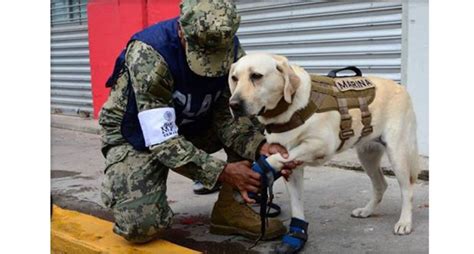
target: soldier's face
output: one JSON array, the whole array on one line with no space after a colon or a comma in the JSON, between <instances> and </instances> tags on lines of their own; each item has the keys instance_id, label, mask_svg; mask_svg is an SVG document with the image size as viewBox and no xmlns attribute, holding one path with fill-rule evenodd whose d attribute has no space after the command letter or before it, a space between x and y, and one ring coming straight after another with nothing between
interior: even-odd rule
<instances>
[{"instance_id":1,"label":"soldier's face","mask_svg":"<svg viewBox=\"0 0 474 254\"><path fill-rule=\"evenodd\" d=\"M274 109L284 94L285 82L285 78L283 74L279 69L278 63L271 55L265 54L250 54L243 57L231 66L228 80L230 89L232 95L229 102L229 106L234 117L257 115L267 109Z\"/></svg>"}]
</instances>

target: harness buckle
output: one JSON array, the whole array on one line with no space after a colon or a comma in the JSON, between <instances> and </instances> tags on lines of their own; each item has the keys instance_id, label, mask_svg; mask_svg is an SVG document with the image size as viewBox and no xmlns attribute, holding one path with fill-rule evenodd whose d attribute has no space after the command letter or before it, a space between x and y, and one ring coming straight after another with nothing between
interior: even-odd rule
<instances>
[{"instance_id":1,"label":"harness buckle","mask_svg":"<svg viewBox=\"0 0 474 254\"><path fill-rule=\"evenodd\" d=\"M355 134L353 130L354 129L344 129L339 132L339 136L341 140L346 140L355 135Z\"/></svg>"},{"instance_id":2,"label":"harness buckle","mask_svg":"<svg viewBox=\"0 0 474 254\"><path fill-rule=\"evenodd\" d=\"M372 133L373 132L373 128L372 125L368 125L370 126L364 126L361 133L361 136L366 136Z\"/></svg>"}]
</instances>

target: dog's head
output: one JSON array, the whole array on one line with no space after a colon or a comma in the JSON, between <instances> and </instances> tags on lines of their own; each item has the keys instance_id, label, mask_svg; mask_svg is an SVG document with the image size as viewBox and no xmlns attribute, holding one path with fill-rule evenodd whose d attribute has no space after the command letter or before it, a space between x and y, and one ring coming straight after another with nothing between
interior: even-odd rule
<instances>
[{"instance_id":1,"label":"dog's head","mask_svg":"<svg viewBox=\"0 0 474 254\"><path fill-rule=\"evenodd\" d=\"M293 69L289 66L287 58L281 56L258 53L249 54L241 58L235 63L231 67L229 74L229 82L230 90L232 95L229 102L229 106L234 117L254 115L258 115L277 106L278 102L283 98L288 103L292 103L292 97L296 90L300 82L299 77L294 73Z\"/></svg>"}]
</instances>

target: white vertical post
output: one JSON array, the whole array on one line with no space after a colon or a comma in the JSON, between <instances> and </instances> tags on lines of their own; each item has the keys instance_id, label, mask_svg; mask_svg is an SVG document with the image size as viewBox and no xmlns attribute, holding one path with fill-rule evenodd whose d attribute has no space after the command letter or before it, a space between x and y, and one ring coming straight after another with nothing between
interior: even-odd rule
<instances>
[{"instance_id":1,"label":"white vertical post","mask_svg":"<svg viewBox=\"0 0 474 254\"><path fill-rule=\"evenodd\" d=\"M429 63L429 51L428 47L429 43L429 17L428 0L403 0L402 29L402 69L401 67L402 84L406 86L411 96L417 118L418 130L417 134L419 150L420 154L429 156Z\"/></svg>"}]
</instances>

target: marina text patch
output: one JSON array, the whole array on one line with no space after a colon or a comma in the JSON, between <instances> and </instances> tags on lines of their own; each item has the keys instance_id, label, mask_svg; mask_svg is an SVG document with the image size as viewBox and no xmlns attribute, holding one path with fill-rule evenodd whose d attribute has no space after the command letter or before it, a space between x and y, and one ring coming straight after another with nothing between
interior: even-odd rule
<instances>
[{"instance_id":1,"label":"marina text patch","mask_svg":"<svg viewBox=\"0 0 474 254\"><path fill-rule=\"evenodd\" d=\"M349 78L336 78L335 80L335 84L337 88L341 91L356 90L363 90L374 87L373 83L367 79L362 77L358 78L354 78L353 77Z\"/></svg>"}]
</instances>

